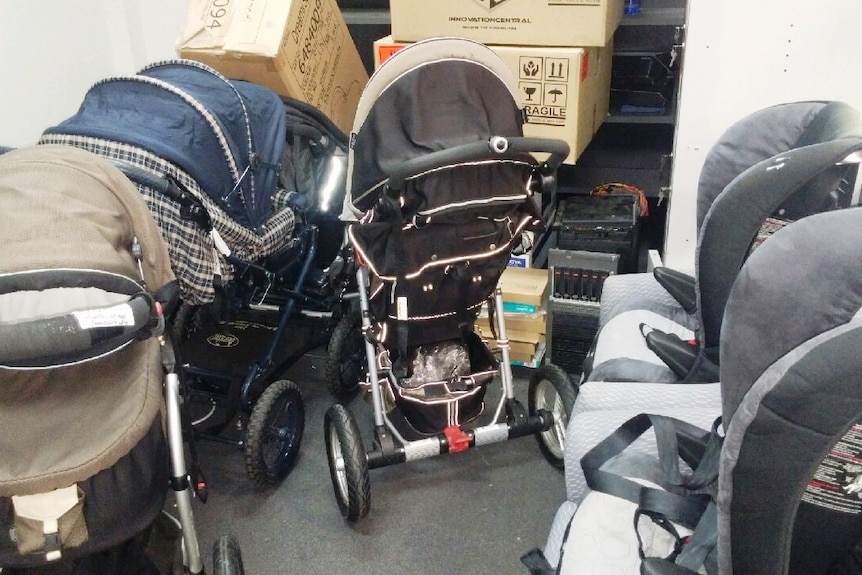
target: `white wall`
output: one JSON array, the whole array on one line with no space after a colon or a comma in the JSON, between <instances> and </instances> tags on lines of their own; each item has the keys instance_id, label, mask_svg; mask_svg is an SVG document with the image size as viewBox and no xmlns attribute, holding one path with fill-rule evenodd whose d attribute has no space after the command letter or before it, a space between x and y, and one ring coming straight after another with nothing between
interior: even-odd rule
<instances>
[{"instance_id":1,"label":"white wall","mask_svg":"<svg viewBox=\"0 0 862 575\"><path fill-rule=\"evenodd\" d=\"M87 89L96 81L106 76L130 74L149 62L174 57L174 44L188 5L188 0L0 0L0 95L0 146L20 146L34 143L44 129L74 114Z\"/></svg>"},{"instance_id":2,"label":"white wall","mask_svg":"<svg viewBox=\"0 0 862 575\"><path fill-rule=\"evenodd\" d=\"M772 104L809 99L843 100L862 110L862 58L859 54L859 0L824 0L816 2L793 0L689 0L684 66L681 87L674 168L671 179L672 193L669 210L665 250L665 263L678 269L693 270L696 240L695 223L695 193L698 175L706 153L725 128L748 113Z\"/></svg>"}]
</instances>

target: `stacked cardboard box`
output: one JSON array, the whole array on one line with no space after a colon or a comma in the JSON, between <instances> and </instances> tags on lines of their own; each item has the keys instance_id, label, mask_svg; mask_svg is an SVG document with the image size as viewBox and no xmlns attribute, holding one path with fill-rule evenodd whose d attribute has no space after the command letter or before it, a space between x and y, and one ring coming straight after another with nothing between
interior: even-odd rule
<instances>
[{"instance_id":1,"label":"stacked cardboard box","mask_svg":"<svg viewBox=\"0 0 862 575\"><path fill-rule=\"evenodd\" d=\"M501 278L500 283L504 305L505 326L510 348L510 359L513 364L535 367L540 366L545 350L546 318L546 309L548 282L548 271L542 269L507 267ZM487 340L491 348L495 349L497 344L490 326L487 309L483 309L476 326L478 333Z\"/></svg>"},{"instance_id":2,"label":"stacked cardboard box","mask_svg":"<svg viewBox=\"0 0 862 575\"><path fill-rule=\"evenodd\" d=\"M487 44L509 65L518 84L527 118L523 133L527 136L562 139L569 143L571 152L565 163L574 164L607 116L609 107L613 35L622 18L624 0L434 0L390 0L392 35L377 41L374 46L375 64L379 64L400 48L418 40L436 36L459 36Z\"/></svg>"},{"instance_id":3,"label":"stacked cardboard box","mask_svg":"<svg viewBox=\"0 0 862 575\"><path fill-rule=\"evenodd\" d=\"M351 131L360 95L368 80L368 75L335 0L286 0L278 2L257 2L253 0L191 0L184 25L177 41L178 56L203 62L230 78L251 81L268 87L279 94L307 102L323 112L347 134Z\"/></svg>"}]
</instances>

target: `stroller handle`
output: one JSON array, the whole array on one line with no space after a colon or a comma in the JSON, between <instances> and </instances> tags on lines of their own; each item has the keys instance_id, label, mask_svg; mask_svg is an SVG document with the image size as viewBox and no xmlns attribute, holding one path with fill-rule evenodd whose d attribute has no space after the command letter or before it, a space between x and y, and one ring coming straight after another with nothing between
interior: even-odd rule
<instances>
[{"instance_id":1,"label":"stroller handle","mask_svg":"<svg viewBox=\"0 0 862 575\"><path fill-rule=\"evenodd\" d=\"M569 154L571 148L565 141L547 138L494 136L486 140L464 144L422 155L403 162L391 170L388 180L388 189L394 191L401 191L405 180L427 172L463 163L502 159L518 159L522 154L546 153L551 155L541 165L542 170L555 171Z\"/></svg>"},{"instance_id":2,"label":"stroller handle","mask_svg":"<svg viewBox=\"0 0 862 575\"><path fill-rule=\"evenodd\" d=\"M125 303L73 311L60 315L0 324L0 365L16 367L34 367L47 359L56 358L62 363L67 362L70 356L85 358L88 352L97 346L111 345L115 349L136 338L149 334L149 330L160 323L161 314L154 300L146 294L141 293L133 296Z\"/></svg>"}]
</instances>

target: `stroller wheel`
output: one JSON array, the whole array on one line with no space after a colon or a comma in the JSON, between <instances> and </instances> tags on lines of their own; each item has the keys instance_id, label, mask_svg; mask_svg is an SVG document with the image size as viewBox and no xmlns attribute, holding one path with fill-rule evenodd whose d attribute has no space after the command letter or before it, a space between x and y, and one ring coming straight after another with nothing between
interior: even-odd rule
<instances>
[{"instance_id":1,"label":"stroller wheel","mask_svg":"<svg viewBox=\"0 0 862 575\"><path fill-rule=\"evenodd\" d=\"M370 482L366 455L356 421L351 412L341 404L335 404L326 411L324 422L327 454L331 477L339 509L347 521L354 522L366 516L370 506Z\"/></svg>"},{"instance_id":2,"label":"stroller wheel","mask_svg":"<svg viewBox=\"0 0 862 575\"><path fill-rule=\"evenodd\" d=\"M244 571L242 560L240 547L237 541L231 536L223 535L213 544L213 571L214 575L243 575Z\"/></svg>"},{"instance_id":3,"label":"stroller wheel","mask_svg":"<svg viewBox=\"0 0 862 575\"><path fill-rule=\"evenodd\" d=\"M365 379L366 371L366 361L364 341L361 331L361 319L358 313L348 313L340 319L333 332L327 348L327 353L325 367L325 378L328 384L329 391L334 397L341 398L348 397L358 389L360 382Z\"/></svg>"},{"instance_id":4,"label":"stroller wheel","mask_svg":"<svg viewBox=\"0 0 862 575\"><path fill-rule=\"evenodd\" d=\"M282 479L289 473L296 461L303 434L305 418L305 410L302 396L297 384L287 380L279 380L268 386L254 405L247 428L245 447L245 468L252 482L261 486L273 484Z\"/></svg>"},{"instance_id":5,"label":"stroller wheel","mask_svg":"<svg viewBox=\"0 0 862 575\"><path fill-rule=\"evenodd\" d=\"M545 364L535 370L529 382L528 399L529 416L537 415L541 409L549 412L554 419L550 428L536 433L536 437L540 450L549 463L559 469L563 468L566 427L577 396L577 388L565 372L558 367L550 364Z\"/></svg>"}]
</instances>

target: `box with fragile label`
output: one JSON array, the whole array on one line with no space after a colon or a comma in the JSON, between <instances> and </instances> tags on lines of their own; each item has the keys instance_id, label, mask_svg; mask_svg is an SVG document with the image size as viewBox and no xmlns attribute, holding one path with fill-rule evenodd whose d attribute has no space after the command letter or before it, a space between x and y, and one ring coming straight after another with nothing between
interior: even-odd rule
<instances>
[{"instance_id":1,"label":"box with fragile label","mask_svg":"<svg viewBox=\"0 0 862 575\"><path fill-rule=\"evenodd\" d=\"M390 0L391 30L394 40L410 42L436 36L460 36L488 44L556 46L605 46L612 37L623 16L623 0Z\"/></svg>"},{"instance_id":2,"label":"box with fragile label","mask_svg":"<svg viewBox=\"0 0 862 575\"><path fill-rule=\"evenodd\" d=\"M351 131L359 98L369 77L335 0L286 0L277 2L254 0L191 0L183 27L177 41L177 51L180 57L200 61L216 69L229 78L251 81L265 86L282 95L305 101L322 111L345 132Z\"/></svg>"},{"instance_id":3,"label":"box with fragile label","mask_svg":"<svg viewBox=\"0 0 862 575\"><path fill-rule=\"evenodd\" d=\"M602 47L561 48L518 46L488 46L506 62L515 75L517 86L526 115L526 123L523 130L525 136L565 140L572 149L565 163L574 164L607 116L609 107L612 54L612 43ZM390 56L410 43L395 41L389 36L374 42L375 66L378 66Z\"/></svg>"}]
</instances>

